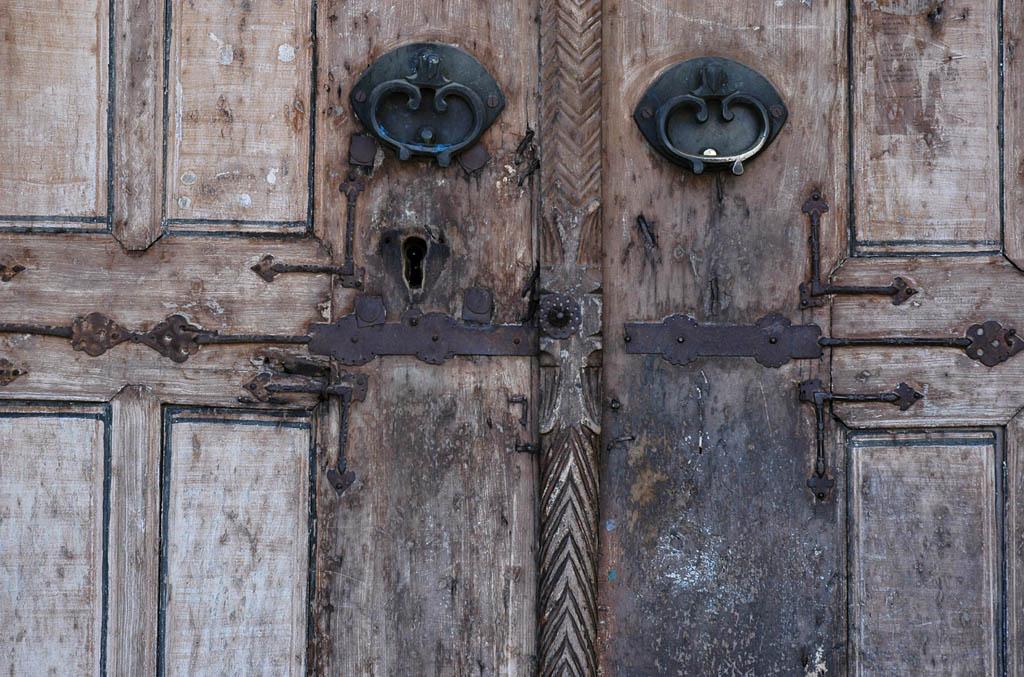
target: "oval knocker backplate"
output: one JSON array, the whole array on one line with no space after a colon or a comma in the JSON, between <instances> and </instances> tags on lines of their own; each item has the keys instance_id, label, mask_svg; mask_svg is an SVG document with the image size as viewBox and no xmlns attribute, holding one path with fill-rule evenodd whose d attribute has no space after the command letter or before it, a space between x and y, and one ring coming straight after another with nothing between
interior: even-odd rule
<instances>
[{"instance_id":1,"label":"oval knocker backplate","mask_svg":"<svg viewBox=\"0 0 1024 677\"><path fill-rule=\"evenodd\" d=\"M351 104L356 116L381 142L397 151L401 161L416 155L436 158L439 166L448 167L453 156L472 145L495 120L505 105L504 97L497 83L484 66L469 54L453 46L435 43L416 43L400 47L378 58L361 76L351 92Z\"/></svg>"},{"instance_id":2,"label":"oval knocker backplate","mask_svg":"<svg viewBox=\"0 0 1024 677\"><path fill-rule=\"evenodd\" d=\"M662 74L647 90L634 111L634 119L647 141L663 156L699 174L706 170L730 170L737 175L743 173L745 164L771 144L785 123L788 112L780 95L767 79L752 68L731 59L720 57L701 57L678 63Z\"/></svg>"}]
</instances>

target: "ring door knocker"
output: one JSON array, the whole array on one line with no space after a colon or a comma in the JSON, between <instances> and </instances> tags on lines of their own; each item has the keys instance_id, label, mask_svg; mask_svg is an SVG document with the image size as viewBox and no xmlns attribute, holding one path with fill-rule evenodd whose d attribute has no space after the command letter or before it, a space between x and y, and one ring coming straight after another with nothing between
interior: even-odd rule
<instances>
[{"instance_id":1,"label":"ring door knocker","mask_svg":"<svg viewBox=\"0 0 1024 677\"><path fill-rule=\"evenodd\" d=\"M401 160L407 160L414 155L436 158L438 166L447 167L455 154L471 146L495 120L505 105L504 97L498 84L482 64L469 54L453 46L436 43L415 43L400 47L378 58L360 77L351 93L352 108L357 117L380 141L396 150Z\"/></svg>"},{"instance_id":2,"label":"ring door knocker","mask_svg":"<svg viewBox=\"0 0 1024 677\"><path fill-rule=\"evenodd\" d=\"M634 119L647 141L661 154L673 162L688 167L697 175L706 169L717 170L730 169L736 176L743 173L744 163L763 151L776 137L786 121L788 111L778 92L760 73L736 61L720 57L701 57L679 63L662 74L647 90L635 110Z\"/></svg>"}]
</instances>

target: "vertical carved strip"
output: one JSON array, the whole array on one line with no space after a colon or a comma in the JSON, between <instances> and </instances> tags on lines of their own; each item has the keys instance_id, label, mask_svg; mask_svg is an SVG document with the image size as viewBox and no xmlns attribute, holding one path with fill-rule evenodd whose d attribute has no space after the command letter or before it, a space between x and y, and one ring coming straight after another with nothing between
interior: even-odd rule
<instances>
[{"instance_id":1,"label":"vertical carved strip","mask_svg":"<svg viewBox=\"0 0 1024 677\"><path fill-rule=\"evenodd\" d=\"M598 474L597 464L600 435L600 403L601 297L596 293L601 287L601 0L541 0L541 274L541 294L561 294L573 298L581 310L580 329L566 339L541 338L541 524L539 612L539 675L596 675ZM541 318L541 327L556 325L559 318Z\"/></svg>"}]
</instances>

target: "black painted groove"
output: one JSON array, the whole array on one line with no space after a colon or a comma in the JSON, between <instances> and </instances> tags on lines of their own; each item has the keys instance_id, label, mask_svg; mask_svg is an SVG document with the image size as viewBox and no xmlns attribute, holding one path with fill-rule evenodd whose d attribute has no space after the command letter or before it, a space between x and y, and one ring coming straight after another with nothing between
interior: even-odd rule
<instances>
[{"instance_id":1,"label":"black painted groove","mask_svg":"<svg viewBox=\"0 0 1024 677\"><path fill-rule=\"evenodd\" d=\"M997 15L997 77L998 83L997 106L997 126L999 178L999 216L1000 250L1005 252L1005 110L1005 66L1004 43L1004 0L998 0Z\"/></svg>"},{"instance_id":2,"label":"black painted groove","mask_svg":"<svg viewBox=\"0 0 1024 677\"><path fill-rule=\"evenodd\" d=\"M854 99L855 91L854 68L854 44L853 31L855 0L847 0L846 32L847 44L847 138L847 178L848 200L847 229L848 236L847 253L849 257L857 257L856 244L855 168L855 130Z\"/></svg>"},{"instance_id":3,"label":"black painted groove","mask_svg":"<svg viewBox=\"0 0 1024 677\"><path fill-rule=\"evenodd\" d=\"M307 180L307 209L306 222L307 232L312 234L314 221L315 197L315 164L318 79L318 33L317 29L318 7L317 0L311 0L311 26L310 30L311 42L311 64L309 114L309 142Z\"/></svg>"},{"instance_id":4,"label":"black painted groove","mask_svg":"<svg viewBox=\"0 0 1024 677\"><path fill-rule=\"evenodd\" d=\"M111 0L107 3L109 8L108 25L108 62L107 66L108 76L107 107L107 163L106 220L107 226L111 233L114 216L114 146L116 111L116 52L115 7L120 5L116 1Z\"/></svg>"},{"instance_id":5,"label":"black painted groove","mask_svg":"<svg viewBox=\"0 0 1024 677\"><path fill-rule=\"evenodd\" d=\"M167 188L167 163L169 118L168 109L170 60L172 21L172 15L171 0L164 0L163 68L162 113L162 135L161 186L161 203L160 207L161 223L166 220Z\"/></svg>"}]
</instances>

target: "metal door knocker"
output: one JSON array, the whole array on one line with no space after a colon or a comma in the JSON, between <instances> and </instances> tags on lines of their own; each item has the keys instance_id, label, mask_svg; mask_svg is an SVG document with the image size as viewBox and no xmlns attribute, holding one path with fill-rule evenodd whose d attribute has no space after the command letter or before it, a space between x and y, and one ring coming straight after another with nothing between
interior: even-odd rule
<instances>
[{"instance_id":1,"label":"metal door knocker","mask_svg":"<svg viewBox=\"0 0 1024 677\"><path fill-rule=\"evenodd\" d=\"M441 167L447 167L456 153L471 146L495 120L505 105L504 97L498 84L482 64L469 54L455 47L436 43L416 43L400 47L380 57L360 76L351 93L352 109L358 118L381 142L397 151L401 160L407 160L414 155L434 157Z\"/></svg>"},{"instance_id":2,"label":"metal door knocker","mask_svg":"<svg viewBox=\"0 0 1024 677\"><path fill-rule=\"evenodd\" d=\"M736 175L742 174L745 163L771 144L785 123L789 113L778 92L760 73L736 61L720 57L700 57L679 63L662 74L647 90L635 110L634 119L647 141L661 154L673 162L688 167L697 175L706 169L715 170L729 169Z\"/></svg>"}]
</instances>

